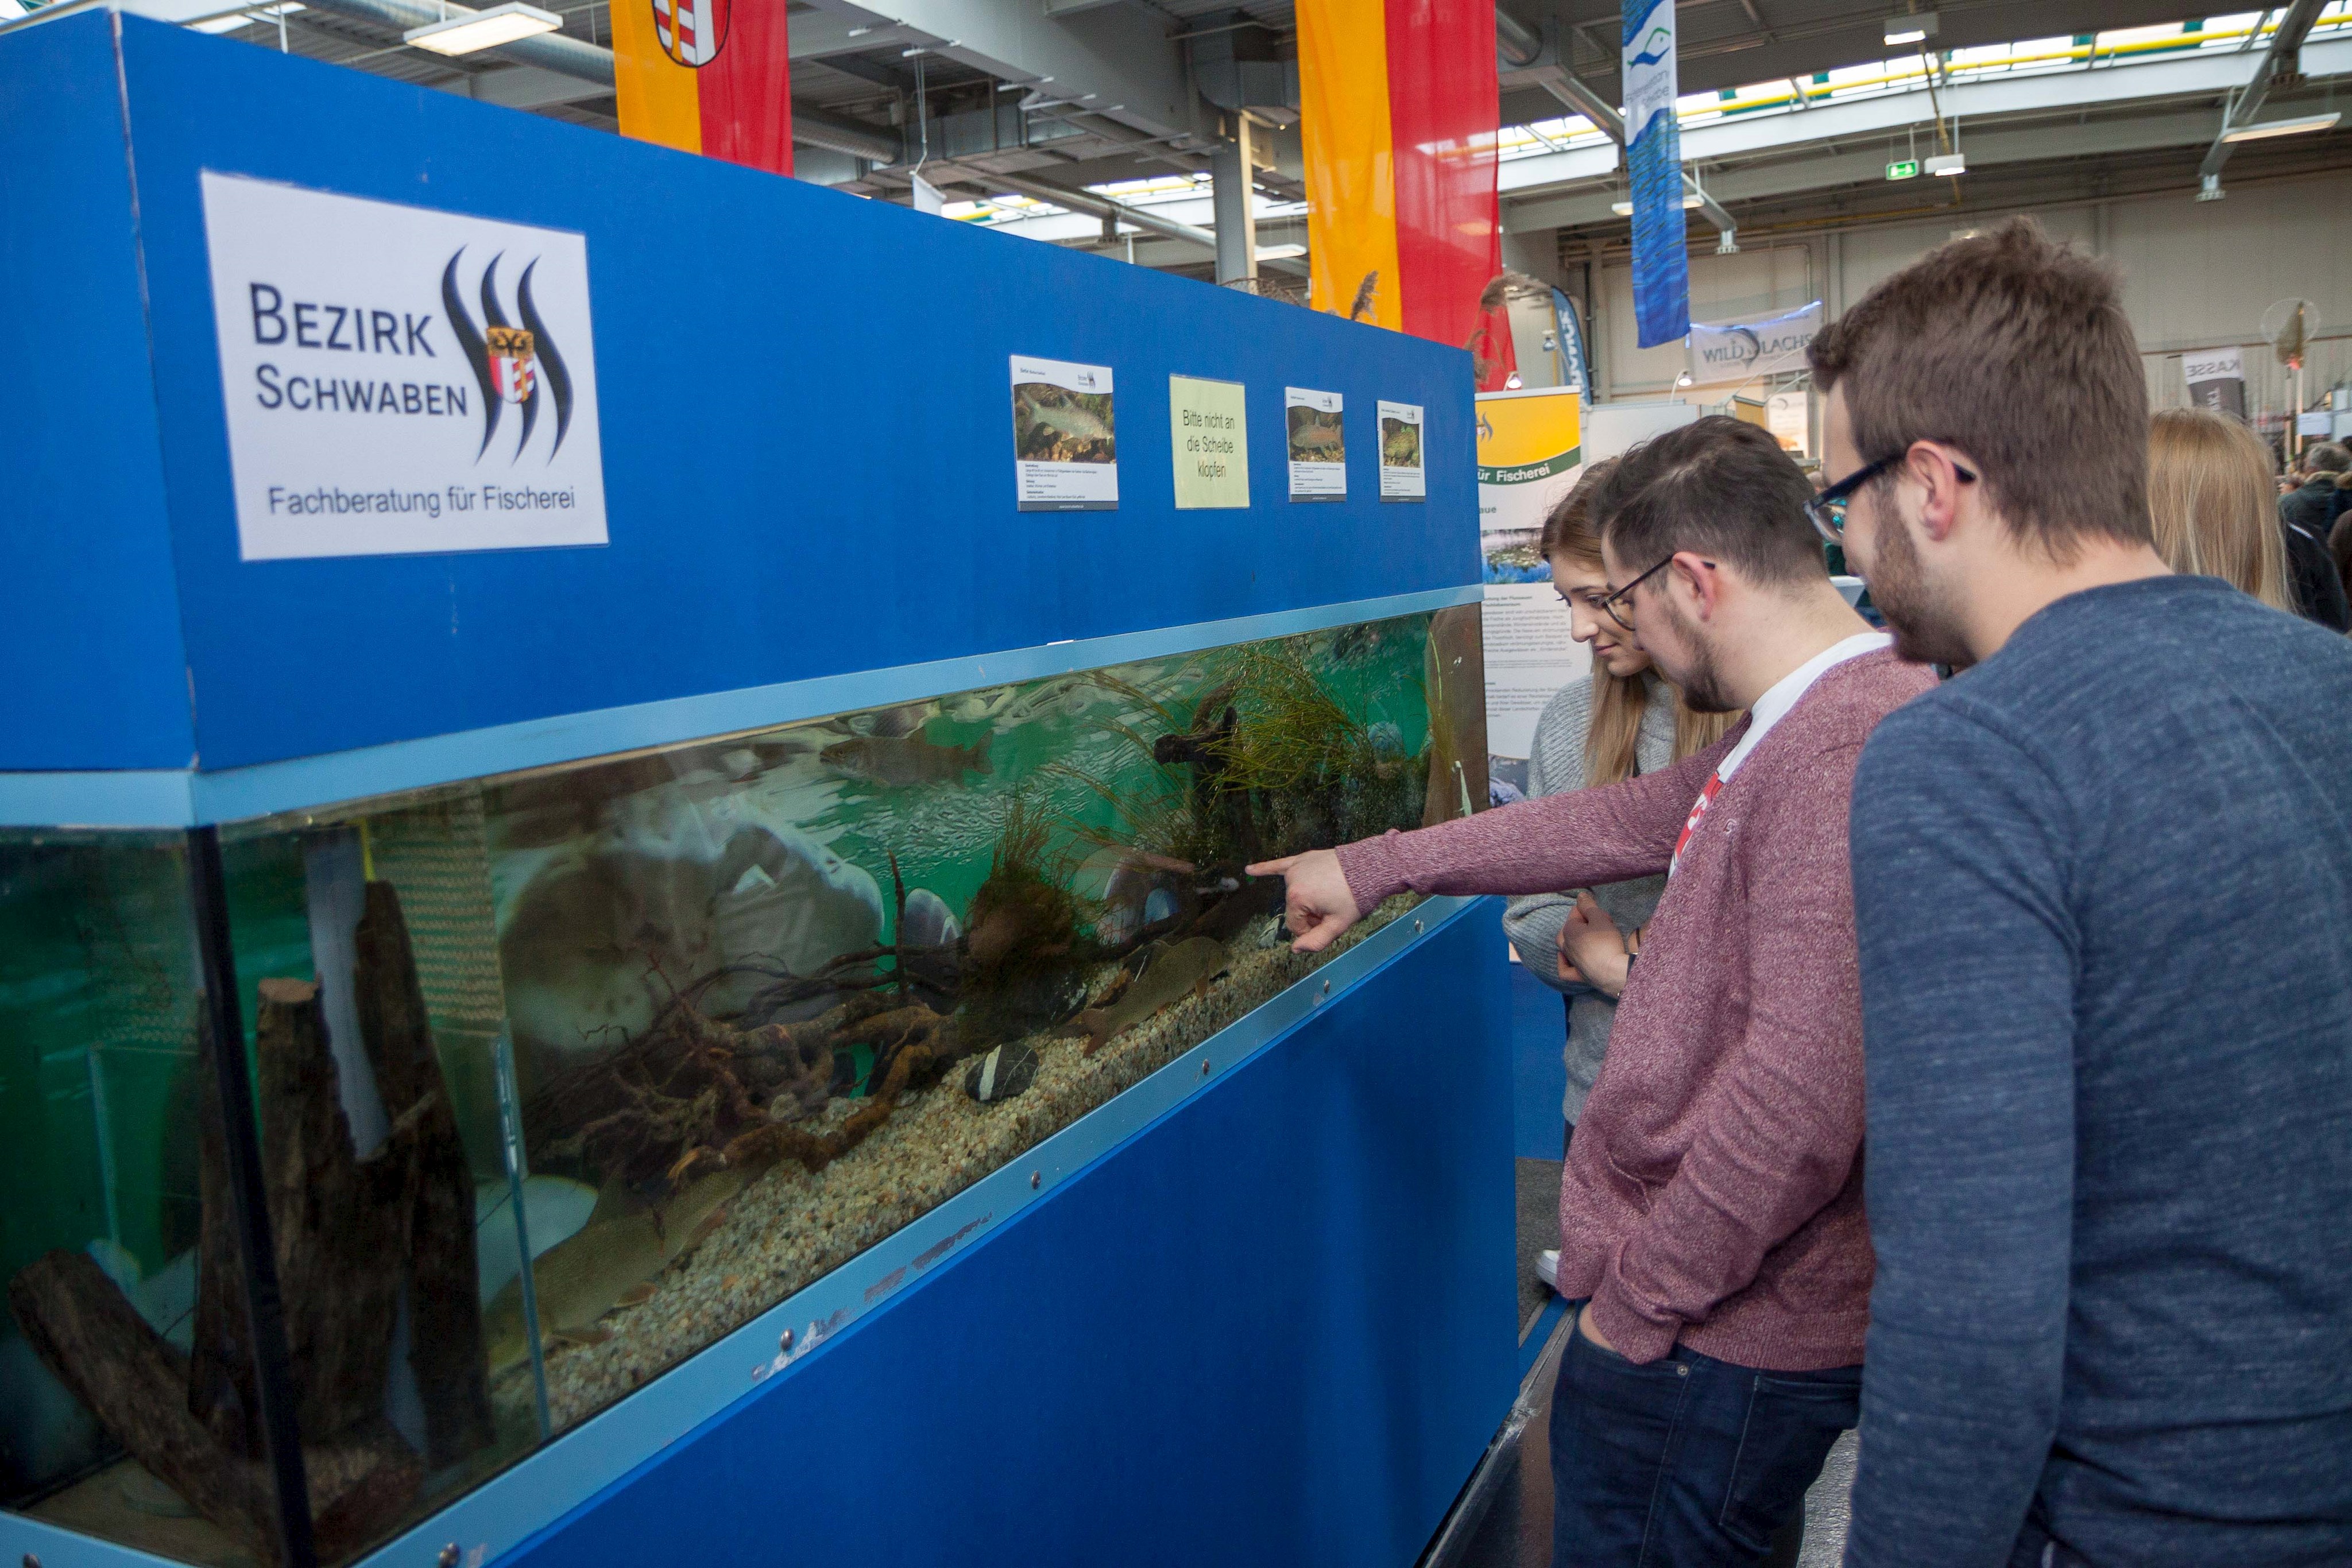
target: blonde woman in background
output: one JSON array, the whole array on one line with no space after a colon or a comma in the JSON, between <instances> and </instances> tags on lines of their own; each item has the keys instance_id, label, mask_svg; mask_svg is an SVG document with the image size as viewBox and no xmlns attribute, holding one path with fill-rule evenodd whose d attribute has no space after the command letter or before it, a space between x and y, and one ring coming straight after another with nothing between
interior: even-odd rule
<instances>
[{"instance_id":1,"label":"blonde woman in background","mask_svg":"<svg viewBox=\"0 0 2352 1568\"><path fill-rule=\"evenodd\" d=\"M1560 689L1542 712L1534 731L1528 795L1533 798L1618 782L1663 768L1713 744L1738 716L1695 714L1682 703L1679 692L1653 671L1649 655L1598 604L1611 591L1601 557L1599 519L1590 514L1590 500L1614 467L1614 459L1589 466L1546 521L1539 544L1570 617L1571 635L1592 649L1591 676ZM1566 1091L1562 1111L1570 1134L1600 1068L1632 952L1664 889L1665 878L1654 876L1595 888L1513 898L1503 918L1507 935L1531 974L1567 996Z\"/></svg>"},{"instance_id":2,"label":"blonde woman in background","mask_svg":"<svg viewBox=\"0 0 2352 1568\"><path fill-rule=\"evenodd\" d=\"M2218 577L2273 608L2296 612L2277 504L2273 461L2268 449L2246 424L2228 415L2204 409L2178 409L2156 413L2151 423L2149 497L2156 549L2177 573Z\"/></svg>"}]
</instances>

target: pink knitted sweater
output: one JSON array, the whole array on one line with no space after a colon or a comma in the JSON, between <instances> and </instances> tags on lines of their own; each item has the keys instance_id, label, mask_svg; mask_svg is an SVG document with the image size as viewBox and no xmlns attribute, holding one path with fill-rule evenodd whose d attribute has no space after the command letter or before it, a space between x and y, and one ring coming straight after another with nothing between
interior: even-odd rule
<instances>
[{"instance_id":1,"label":"pink knitted sweater","mask_svg":"<svg viewBox=\"0 0 2352 1568\"><path fill-rule=\"evenodd\" d=\"M1570 1148L1561 1199L1560 1292L1591 1299L1594 1324L1623 1356L1645 1364L1681 1343L1721 1360L1768 1370L1818 1370L1861 1362L1874 1263L1862 1206L1863 1051L1846 829L1852 780L1862 746L1882 716L1934 685L1932 674L1880 651L1831 668L1763 738L1711 803L1659 904L1613 1025L1609 1050ZM1353 895L1363 909L1400 891L1524 894L1664 872L1695 800L1747 727L1745 721L1716 746L1666 770L1611 786L1530 800L1426 830L1363 841L1338 852Z\"/></svg>"}]
</instances>

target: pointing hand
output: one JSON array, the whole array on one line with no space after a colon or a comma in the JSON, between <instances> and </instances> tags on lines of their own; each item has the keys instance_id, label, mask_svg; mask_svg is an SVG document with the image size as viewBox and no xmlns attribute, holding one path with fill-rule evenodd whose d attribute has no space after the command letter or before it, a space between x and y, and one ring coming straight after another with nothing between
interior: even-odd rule
<instances>
[{"instance_id":1,"label":"pointing hand","mask_svg":"<svg viewBox=\"0 0 2352 1568\"><path fill-rule=\"evenodd\" d=\"M1330 851L1319 850L1251 865L1246 868L1251 875L1284 875L1286 885L1286 924L1294 936L1293 951L1306 955L1322 951L1361 917L1337 856Z\"/></svg>"}]
</instances>

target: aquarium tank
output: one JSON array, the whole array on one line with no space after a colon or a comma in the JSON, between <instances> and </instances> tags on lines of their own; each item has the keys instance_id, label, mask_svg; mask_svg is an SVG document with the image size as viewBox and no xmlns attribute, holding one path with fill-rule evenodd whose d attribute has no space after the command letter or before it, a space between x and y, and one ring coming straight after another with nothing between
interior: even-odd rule
<instances>
[{"instance_id":1,"label":"aquarium tank","mask_svg":"<svg viewBox=\"0 0 2352 1568\"><path fill-rule=\"evenodd\" d=\"M12 831L0 837L0 1139L11 1152L8 1203L0 1209L0 1505L188 1563L273 1563L283 1555L258 1379L288 1391L317 1561L349 1560L750 1321L1131 1086L1328 960L1289 952L1279 882L1247 877L1247 862L1464 814L1486 800L1477 609L1470 606L1043 679L221 827L217 842L236 1010L206 1007L187 834ZM279 1310L277 1333L256 1343L241 1239L266 1236ZM1403 898L1372 913L1335 953L1397 916Z\"/></svg>"}]
</instances>

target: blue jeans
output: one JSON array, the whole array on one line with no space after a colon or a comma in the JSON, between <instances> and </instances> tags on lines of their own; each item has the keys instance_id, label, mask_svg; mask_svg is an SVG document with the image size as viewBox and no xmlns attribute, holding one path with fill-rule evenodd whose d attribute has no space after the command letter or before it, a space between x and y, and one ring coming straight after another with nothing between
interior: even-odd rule
<instances>
[{"instance_id":1,"label":"blue jeans","mask_svg":"<svg viewBox=\"0 0 2352 1568\"><path fill-rule=\"evenodd\" d=\"M1722 1362L1678 1345L1664 1359L1640 1366L1572 1332L1562 1357L1549 1424L1555 1490L1554 1568L1706 1568L1762 1563L1775 1534L1799 1510L1838 1435L1858 1424L1861 1366L1807 1373L1768 1372Z\"/></svg>"}]
</instances>

